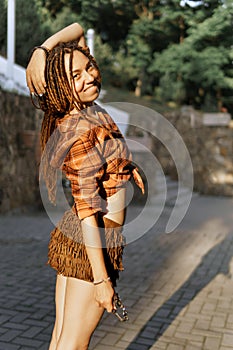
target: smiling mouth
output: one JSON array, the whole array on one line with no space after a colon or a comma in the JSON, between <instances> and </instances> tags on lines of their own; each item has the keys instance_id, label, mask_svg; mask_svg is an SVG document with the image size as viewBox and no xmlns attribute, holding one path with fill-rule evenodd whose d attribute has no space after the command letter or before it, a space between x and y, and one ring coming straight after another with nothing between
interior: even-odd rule
<instances>
[{"instance_id":1,"label":"smiling mouth","mask_svg":"<svg viewBox=\"0 0 233 350\"><path fill-rule=\"evenodd\" d=\"M98 87L95 85L91 85L89 86L84 90L86 91L92 88L96 88L98 91Z\"/></svg>"}]
</instances>

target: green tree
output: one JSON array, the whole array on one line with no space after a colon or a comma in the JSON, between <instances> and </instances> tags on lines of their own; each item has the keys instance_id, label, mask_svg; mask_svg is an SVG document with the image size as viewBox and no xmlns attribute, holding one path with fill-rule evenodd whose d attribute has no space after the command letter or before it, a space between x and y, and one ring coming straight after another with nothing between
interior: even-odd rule
<instances>
[{"instance_id":1,"label":"green tree","mask_svg":"<svg viewBox=\"0 0 233 350\"><path fill-rule=\"evenodd\" d=\"M187 31L187 36L181 44L172 44L166 49L161 52L154 55L154 61L150 71L160 77L160 85L157 90L161 95L161 86L165 92L164 96L167 100L174 99L178 102L194 103L199 106L205 104L205 99L210 96L214 96L216 101L216 108L220 109L223 103L225 102L223 96L231 91L233 83L232 60L232 8L220 5L212 11L212 16L207 18L203 21L192 25Z\"/></svg>"},{"instance_id":2,"label":"green tree","mask_svg":"<svg viewBox=\"0 0 233 350\"><path fill-rule=\"evenodd\" d=\"M150 43L155 41L150 39L152 39L154 35L153 24L153 20L147 17L135 20L131 27L128 35L124 44L126 50L127 56L127 65L129 73L129 77L135 81L135 96L141 96L148 76L147 68L152 60L153 51Z\"/></svg>"},{"instance_id":3,"label":"green tree","mask_svg":"<svg viewBox=\"0 0 233 350\"><path fill-rule=\"evenodd\" d=\"M43 26L44 30L51 33L52 34L60 30L64 27L69 25L74 22L79 22L82 26L83 24L81 18L68 7L64 7L55 17L50 16L49 12L45 13L44 12L44 17Z\"/></svg>"},{"instance_id":4,"label":"green tree","mask_svg":"<svg viewBox=\"0 0 233 350\"><path fill-rule=\"evenodd\" d=\"M49 29L46 31L43 26L37 4L37 0L17 0L16 5L16 62L22 66L26 66L29 55L31 50L33 46L38 45L46 35L50 33ZM7 41L7 0L0 0L0 54L6 57Z\"/></svg>"},{"instance_id":5,"label":"green tree","mask_svg":"<svg viewBox=\"0 0 233 350\"><path fill-rule=\"evenodd\" d=\"M31 50L34 46L39 45L49 33L49 30L46 31L42 21L40 17L40 13L38 9L36 0L17 0L16 3L16 62L22 66L26 66Z\"/></svg>"},{"instance_id":6,"label":"green tree","mask_svg":"<svg viewBox=\"0 0 233 350\"><path fill-rule=\"evenodd\" d=\"M181 6L180 1L178 0L154 0L148 1L144 0L133 4L135 13L137 17L132 23L125 41L122 42L122 46L125 50L128 64L129 78L134 82L135 94L139 96L144 93L153 93L153 87L158 81L157 76L151 76L151 66L153 63L153 55L166 49L171 42L177 43L181 43L187 35L188 24L190 19L192 16L192 11L189 6Z\"/></svg>"},{"instance_id":7,"label":"green tree","mask_svg":"<svg viewBox=\"0 0 233 350\"><path fill-rule=\"evenodd\" d=\"M160 24L165 31L167 38L168 43L182 43L187 35L187 30L189 27L192 20L193 16L194 9L187 4L182 6L180 0L165 0L161 2L160 10L161 8Z\"/></svg>"},{"instance_id":8,"label":"green tree","mask_svg":"<svg viewBox=\"0 0 233 350\"><path fill-rule=\"evenodd\" d=\"M219 108L230 101L232 94L232 81L233 77L232 56L232 29L233 7L232 0L193 0L192 4L196 2L195 7L187 0L54 0L16 0L16 57L17 63L25 66L31 48L43 42L46 37L72 22L79 21L86 31L90 26L96 30L95 53L104 77L104 82L108 81L117 86L126 86L134 89L137 95L145 94L153 94L163 100L168 101L172 100L178 103L190 103L200 106L206 105L208 101L216 101L215 108ZM5 55L6 47L6 0L0 0L0 52Z\"/></svg>"},{"instance_id":9,"label":"green tree","mask_svg":"<svg viewBox=\"0 0 233 350\"><path fill-rule=\"evenodd\" d=\"M5 0L0 0L0 54L4 56L6 56L6 50L7 32L7 1Z\"/></svg>"},{"instance_id":10,"label":"green tree","mask_svg":"<svg viewBox=\"0 0 233 350\"><path fill-rule=\"evenodd\" d=\"M117 80L117 75L115 71L114 70L114 56L113 51L111 47L108 43L103 43L102 39L101 38L99 34L95 35L95 57L97 61L99 67L102 74L103 84L107 83L110 84Z\"/></svg>"},{"instance_id":11,"label":"green tree","mask_svg":"<svg viewBox=\"0 0 233 350\"><path fill-rule=\"evenodd\" d=\"M130 1L114 0L116 1L102 0L57 0L59 1L51 0L40 0L42 7L46 8L51 15L52 18L56 18L65 8L76 14L79 20L86 29L92 27L96 29L96 33L100 35L103 42L110 44L116 51L119 47L119 43L127 34L132 21L135 15L134 12L134 8Z\"/></svg>"}]
</instances>

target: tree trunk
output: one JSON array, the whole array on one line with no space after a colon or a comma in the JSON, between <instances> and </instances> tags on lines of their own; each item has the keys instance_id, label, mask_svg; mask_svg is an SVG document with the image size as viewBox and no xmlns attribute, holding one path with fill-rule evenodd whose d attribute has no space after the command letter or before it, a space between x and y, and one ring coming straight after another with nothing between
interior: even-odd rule
<instances>
[{"instance_id":1,"label":"tree trunk","mask_svg":"<svg viewBox=\"0 0 233 350\"><path fill-rule=\"evenodd\" d=\"M140 97L141 97L142 82L143 81L139 78L138 78L135 90L135 96Z\"/></svg>"},{"instance_id":2,"label":"tree trunk","mask_svg":"<svg viewBox=\"0 0 233 350\"><path fill-rule=\"evenodd\" d=\"M216 95L217 99L217 103L218 111L221 112L223 107L222 94L220 87L217 91Z\"/></svg>"},{"instance_id":3,"label":"tree trunk","mask_svg":"<svg viewBox=\"0 0 233 350\"><path fill-rule=\"evenodd\" d=\"M183 43L184 39L185 26L184 19L185 18L181 17L179 19L179 25L180 33L179 42L182 43Z\"/></svg>"}]
</instances>

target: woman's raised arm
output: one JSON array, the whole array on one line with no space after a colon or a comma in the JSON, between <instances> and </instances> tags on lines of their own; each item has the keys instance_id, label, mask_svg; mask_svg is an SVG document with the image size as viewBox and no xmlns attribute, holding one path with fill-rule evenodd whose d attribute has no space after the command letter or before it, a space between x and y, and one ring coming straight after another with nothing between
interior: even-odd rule
<instances>
[{"instance_id":1,"label":"woman's raised arm","mask_svg":"<svg viewBox=\"0 0 233 350\"><path fill-rule=\"evenodd\" d=\"M26 71L26 76L27 84L31 93L44 94L46 85L44 71L45 71L46 57L45 51L42 49L38 49L33 52ZM73 23L59 31L44 41L41 46L48 50L52 49L60 42L66 42L74 40L78 40L80 46L86 46L83 28L77 23Z\"/></svg>"},{"instance_id":2,"label":"woman's raised arm","mask_svg":"<svg viewBox=\"0 0 233 350\"><path fill-rule=\"evenodd\" d=\"M66 42L74 40L78 40L80 45L81 46L85 46L85 44L84 31L80 24L76 23L74 23L59 31L47 39L47 40L41 45L46 47L47 49L51 49L55 47L59 42Z\"/></svg>"}]
</instances>

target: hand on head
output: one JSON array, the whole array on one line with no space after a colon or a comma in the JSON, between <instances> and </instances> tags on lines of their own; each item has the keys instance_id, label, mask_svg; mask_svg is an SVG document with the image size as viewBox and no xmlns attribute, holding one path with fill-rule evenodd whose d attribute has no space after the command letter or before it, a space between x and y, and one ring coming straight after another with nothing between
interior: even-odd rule
<instances>
[{"instance_id":1,"label":"hand on head","mask_svg":"<svg viewBox=\"0 0 233 350\"><path fill-rule=\"evenodd\" d=\"M28 87L30 91L30 93L32 93L40 95L45 93L46 84L45 77L46 56L47 57L45 50L44 50L40 48L36 48L33 53L28 64L26 71L26 78Z\"/></svg>"}]
</instances>

